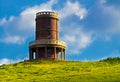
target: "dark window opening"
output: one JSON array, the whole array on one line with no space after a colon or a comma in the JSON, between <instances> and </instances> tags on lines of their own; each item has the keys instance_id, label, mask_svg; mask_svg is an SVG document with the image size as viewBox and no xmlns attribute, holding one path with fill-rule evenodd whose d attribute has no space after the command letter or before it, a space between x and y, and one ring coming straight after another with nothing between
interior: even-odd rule
<instances>
[{"instance_id":1,"label":"dark window opening","mask_svg":"<svg viewBox=\"0 0 120 82\"><path fill-rule=\"evenodd\" d=\"M47 51L48 56L52 55L52 51L53 50L49 49Z\"/></svg>"},{"instance_id":2,"label":"dark window opening","mask_svg":"<svg viewBox=\"0 0 120 82\"><path fill-rule=\"evenodd\" d=\"M47 38L50 39L51 39L51 34L49 32Z\"/></svg>"}]
</instances>

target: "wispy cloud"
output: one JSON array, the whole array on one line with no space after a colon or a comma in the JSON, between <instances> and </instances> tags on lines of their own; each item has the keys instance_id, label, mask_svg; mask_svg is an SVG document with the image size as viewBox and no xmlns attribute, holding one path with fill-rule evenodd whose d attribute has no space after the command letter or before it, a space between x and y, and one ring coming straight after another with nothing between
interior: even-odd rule
<instances>
[{"instance_id":1,"label":"wispy cloud","mask_svg":"<svg viewBox=\"0 0 120 82\"><path fill-rule=\"evenodd\" d=\"M120 22L119 24L120 20L120 16L119 12L120 14L120 9L115 7L114 5L109 5L107 4L108 0L100 0L92 6L89 10L87 17L84 19L84 23L82 24L86 25L85 28L87 29L96 31L98 35L104 37L103 35L108 36L108 35L110 36L120 32Z\"/></svg>"},{"instance_id":2,"label":"wispy cloud","mask_svg":"<svg viewBox=\"0 0 120 82\"><path fill-rule=\"evenodd\" d=\"M24 57L24 58L19 59L21 58L14 59L4 58L0 59L0 65L6 64L10 64L20 62L26 60L28 60L28 57Z\"/></svg>"},{"instance_id":3,"label":"wispy cloud","mask_svg":"<svg viewBox=\"0 0 120 82\"><path fill-rule=\"evenodd\" d=\"M30 31L32 29L33 30L33 28L35 27L35 15L37 12L40 12L40 11L51 11L52 10L52 7L54 4L56 4L57 0L51 0L45 3L42 3L42 4L27 8L25 10L20 13L20 16L18 17L18 20L17 23L19 27L19 29L25 30L26 29ZM27 22L27 23L26 23ZM26 24L25 23L26 23ZM30 29L30 30L29 29Z\"/></svg>"},{"instance_id":4,"label":"wispy cloud","mask_svg":"<svg viewBox=\"0 0 120 82\"><path fill-rule=\"evenodd\" d=\"M82 19L86 16L87 12L88 11L84 8L83 8L81 4L78 3L80 2L75 1L77 2L73 3L69 1L68 1L64 7L59 11L58 11L60 15L60 18L65 18L72 15L76 15L77 16L81 19Z\"/></svg>"},{"instance_id":5,"label":"wispy cloud","mask_svg":"<svg viewBox=\"0 0 120 82\"><path fill-rule=\"evenodd\" d=\"M24 61L24 59L18 59L16 60L5 58L1 59L0 60L0 65L7 64L18 63L16 62ZM26 59L26 58L25 57L25 59Z\"/></svg>"},{"instance_id":6,"label":"wispy cloud","mask_svg":"<svg viewBox=\"0 0 120 82\"><path fill-rule=\"evenodd\" d=\"M71 19L74 18L74 16L77 16L78 18L78 20L80 20L84 19L87 14L87 9L85 8L78 2L77 1L73 3L69 1L68 1L62 9L58 11L60 16L60 19L62 22L60 26L60 33L62 34L61 39L67 43L67 54L72 55L72 54L76 54L76 55L81 53L83 50L84 49L90 45L93 41L95 39L93 39L94 37L92 36L94 33L90 31L86 31L85 33L85 29L81 26L81 24L75 22L76 20ZM70 22L64 23L64 21L66 21L68 20ZM72 18L70 18L71 16ZM68 18L70 19L67 19ZM62 24L63 23L65 24Z\"/></svg>"},{"instance_id":7,"label":"wispy cloud","mask_svg":"<svg viewBox=\"0 0 120 82\"><path fill-rule=\"evenodd\" d=\"M1 42L9 44L20 44L24 43L24 38L23 38L19 36L8 36L4 38L1 38L0 41Z\"/></svg>"},{"instance_id":8,"label":"wispy cloud","mask_svg":"<svg viewBox=\"0 0 120 82\"><path fill-rule=\"evenodd\" d=\"M61 38L62 40L66 42L68 46L67 49L68 50L67 53L70 54L77 54L75 55L79 54L86 48L94 41L96 36L94 32L92 31L85 31L79 24L77 27L77 24L73 25L75 24L71 25L71 24L67 26L70 28L66 28L62 31L64 31L64 34Z\"/></svg>"},{"instance_id":9,"label":"wispy cloud","mask_svg":"<svg viewBox=\"0 0 120 82\"><path fill-rule=\"evenodd\" d=\"M8 19L5 18L5 17L0 20L0 26L3 25L4 25L13 21L14 20L14 16L12 16Z\"/></svg>"},{"instance_id":10,"label":"wispy cloud","mask_svg":"<svg viewBox=\"0 0 120 82\"><path fill-rule=\"evenodd\" d=\"M0 25L4 25L7 21L6 18L2 18L0 21Z\"/></svg>"},{"instance_id":11,"label":"wispy cloud","mask_svg":"<svg viewBox=\"0 0 120 82\"><path fill-rule=\"evenodd\" d=\"M13 62L13 61L6 58L2 58L4 59L0 59L0 65L5 64L9 64Z\"/></svg>"}]
</instances>

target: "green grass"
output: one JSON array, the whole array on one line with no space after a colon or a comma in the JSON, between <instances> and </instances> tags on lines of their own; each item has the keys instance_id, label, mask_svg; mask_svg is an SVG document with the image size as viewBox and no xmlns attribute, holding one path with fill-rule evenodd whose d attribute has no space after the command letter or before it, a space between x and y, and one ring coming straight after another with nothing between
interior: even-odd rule
<instances>
[{"instance_id":1,"label":"green grass","mask_svg":"<svg viewBox=\"0 0 120 82\"><path fill-rule=\"evenodd\" d=\"M26 62L22 62L14 64L4 65L0 66L0 82L120 82L120 58L107 58L109 59L93 62L84 62L66 61L60 61L44 60L38 61Z\"/></svg>"}]
</instances>

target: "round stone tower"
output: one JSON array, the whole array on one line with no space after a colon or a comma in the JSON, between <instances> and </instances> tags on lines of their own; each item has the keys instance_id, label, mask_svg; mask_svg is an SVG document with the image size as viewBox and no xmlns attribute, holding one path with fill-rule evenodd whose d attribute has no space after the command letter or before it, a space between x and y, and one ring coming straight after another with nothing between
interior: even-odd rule
<instances>
[{"instance_id":1,"label":"round stone tower","mask_svg":"<svg viewBox=\"0 0 120 82\"><path fill-rule=\"evenodd\" d=\"M66 46L65 42L59 40L59 36L58 31L59 33L58 26L58 14L55 12L50 12L47 11L43 12L38 12L36 15L36 20L35 18L36 22L36 40L29 43L29 60L45 59L50 59L61 60L65 60L65 52Z\"/></svg>"}]
</instances>

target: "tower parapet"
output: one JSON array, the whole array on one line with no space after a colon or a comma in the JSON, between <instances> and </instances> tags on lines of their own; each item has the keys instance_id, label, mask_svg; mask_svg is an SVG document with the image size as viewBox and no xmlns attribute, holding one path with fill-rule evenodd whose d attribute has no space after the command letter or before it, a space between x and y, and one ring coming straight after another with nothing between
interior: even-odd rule
<instances>
[{"instance_id":1,"label":"tower parapet","mask_svg":"<svg viewBox=\"0 0 120 82\"><path fill-rule=\"evenodd\" d=\"M40 12L36 13L36 17L50 17L58 19L58 13L54 12L51 12L47 11L45 12Z\"/></svg>"}]
</instances>

